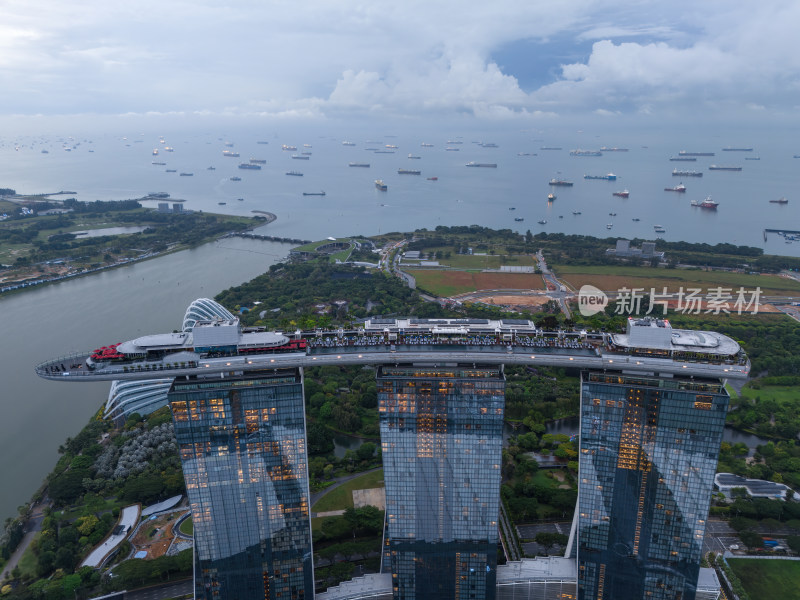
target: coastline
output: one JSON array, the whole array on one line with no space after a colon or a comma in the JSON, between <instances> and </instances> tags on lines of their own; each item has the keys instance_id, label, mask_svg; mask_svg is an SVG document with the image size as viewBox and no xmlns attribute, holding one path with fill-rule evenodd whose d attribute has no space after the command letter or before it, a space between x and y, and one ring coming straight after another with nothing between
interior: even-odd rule
<instances>
[{"instance_id":1,"label":"coastline","mask_svg":"<svg viewBox=\"0 0 800 600\"><path fill-rule=\"evenodd\" d=\"M11 294L23 292L27 289L74 279L125 266L161 257L177 252L193 248L238 234L249 233L253 236L252 231L260 227L275 221L277 217L269 212L273 218L264 222L260 221L241 231L231 231L225 234L204 238L192 244L175 244L163 251L149 252L137 257L123 259L115 263L64 275L42 279L36 279L6 286L0 286L0 298ZM225 217L230 216L218 213L206 213L214 216ZM276 239L272 241L282 241Z\"/></svg>"}]
</instances>

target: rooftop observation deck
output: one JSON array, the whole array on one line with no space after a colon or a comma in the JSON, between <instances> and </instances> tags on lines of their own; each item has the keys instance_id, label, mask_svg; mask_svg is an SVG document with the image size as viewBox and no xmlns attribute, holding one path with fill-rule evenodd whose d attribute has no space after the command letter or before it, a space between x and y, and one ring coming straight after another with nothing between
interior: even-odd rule
<instances>
[{"instance_id":1,"label":"rooftop observation deck","mask_svg":"<svg viewBox=\"0 0 800 600\"><path fill-rule=\"evenodd\" d=\"M75 353L45 362L36 367L37 374L46 379L62 381L127 380L233 373L270 369L330 365L433 364L472 363L567 367L708 378L747 378L751 365L735 340L714 332L672 330L667 321L631 320L625 334L590 334L586 332L547 332L538 330L529 322L498 324L483 320L451 322L416 320L380 319L366 322L364 329L289 333L241 330L236 320L199 323L191 333L150 335L93 351Z\"/></svg>"}]
</instances>

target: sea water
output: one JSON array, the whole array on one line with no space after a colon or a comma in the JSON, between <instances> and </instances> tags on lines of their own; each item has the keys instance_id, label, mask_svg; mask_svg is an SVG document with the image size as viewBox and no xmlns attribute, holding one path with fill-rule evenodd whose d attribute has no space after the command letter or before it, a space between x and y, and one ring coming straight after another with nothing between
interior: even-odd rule
<instances>
[{"instance_id":1,"label":"sea water","mask_svg":"<svg viewBox=\"0 0 800 600\"><path fill-rule=\"evenodd\" d=\"M507 126L473 131L450 129L446 131L391 126L353 131L306 125L275 130L256 127L204 132L103 134L91 136L23 136L0 139L0 185L28 194L72 190L80 200L139 198L150 192L167 192L187 209L249 216L260 210L276 214L278 220L263 228L262 233L313 240L330 236L367 235L443 225L480 225L526 232L557 232L616 238L636 238L757 246L770 253L800 256L800 243L787 244L781 236L771 235L764 242L763 229L800 228L800 197L793 197L800 181L800 162L789 138L759 131L704 134L689 130L640 131L607 129L602 133L554 128L519 130ZM597 149L602 146L627 148L628 152L605 152L599 157L570 157L570 149ZM698 157L697 162L669 162L680 150L714 152L714 157ZM691 200L703 201L708 195L720 204L716 212L690 206ZM260 171L237 168L251 158L267 160ZM710 164L741 166L742 172L708 171ZM702 171L703 178L672 176L674 169ZM616 173L617 181L585 180L583 175L602 175ZM573 187L549 187L552 178L572 180ZM466 168L469 161L498 164L496 168ZM753 152L724 152L725 146L753 147ZM688 188L685 194L663 191L682 182ZM374 181L381 178L389 187L384 193L376 189ZM398 169L419 169L420 175L398 175ZM624 189L631 193L627 199L611 195ZM789 198L788 204L768 203L782 196ZM238 158L223 156L224 149L241 154ZM350 162L369 163L369 168L347 166ZM291 158L309 151L309 161ZM654 225L664 226L666 233L655 234ZM303 196L303 192L322 192L324 196ZM285 175L289 171L302 171L303 177ZM297 147L296 151L281 150L283 144ZM557 198L548 203L548 192L553 191ZM548 145L562 150L541 150Z\"/></svg>"}]
</instances>

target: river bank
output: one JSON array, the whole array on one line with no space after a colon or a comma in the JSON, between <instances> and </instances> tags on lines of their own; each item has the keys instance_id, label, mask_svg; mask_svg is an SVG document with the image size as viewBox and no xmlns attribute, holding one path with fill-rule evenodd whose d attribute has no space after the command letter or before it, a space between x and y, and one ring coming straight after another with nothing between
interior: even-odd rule
<instances>
[{"instance_id":1,"label":"river bank","mask_svg":"<svg viewBox=\"0 0 800 600\"><path fill-rule=\"evenodd\" d=\"M138 256L121 258L112 263L90 268L84 268L74 271L18 281L8 285L0 286L0 295L21 291L33 287L50 284L94 274L103 271L129 265L135 263L161 257L166 255L195 247L239 233L252 233L257 228L274 221L276 217L265 222L263 217L254 217L255 220L250 227L243 231L230 231L221 236L217 234L204 236L192 244L187 244L179 242L172 244L163 250L149 250ZM230 221L234 220L227 215L212 214L211 216L218 217ZM57 261L63 263L68 263L73 259L69 255ZM51 260L39 265L34 263L33 268L41 268L46 264L50 264ZM267 236L258 236L254 234L252 238L266 240ZM273 239L267 241L276 241L283 242L283 239ZM241 222L241 219L235 219L236 222Z\"/></svg>"}]
</instances>

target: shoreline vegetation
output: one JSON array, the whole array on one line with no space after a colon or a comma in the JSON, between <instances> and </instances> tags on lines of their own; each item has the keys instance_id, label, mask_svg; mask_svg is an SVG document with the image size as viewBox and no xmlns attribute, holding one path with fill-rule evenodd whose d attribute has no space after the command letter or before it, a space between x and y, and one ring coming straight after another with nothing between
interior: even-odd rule
<instances>
[{"instance_id":1,"label":"shoreline vegetation","mask_svg":"<svg viewBox=\"0 0 800 600\"><path fill-rule=\"evenodd\" d=\"M19 291L127 265L207 243L228 234L244 233L274 220L273 216L258 215L245 217L190 211L164 212L142 206L141 201L159 199L152 196L134 200L82 202L72 198L54 201L42 196L25 196L25 201L13 202L3 199L11 196L0 194L0 230L0 295ZM136 232L115 232L123 228L139 228ZM109 235L88 235L94 231L109 232Z\"/></svg>"},{"instance_id":2,"label":"shoreline vegetation","mask_svg":"<svg viewBox=\"0 0 800 600\"><path fill-rule=\"evenodd\" d=\"M143 417L133 414L121 428L95 417L76 437L65 442L60 460L33 499L50 498L54 505L46 510L41 532L26 553L26 563L11 574L18 587L0 593L14 599L87 597L90 592L111 589L95 571L74 568L93 540L102 538L115 515L126 502L150 503L184 491L181 467L174 446L168 407ZM278 263L250 281L220 292L214 299L241 316L242 325L281 329L346 327L368 316L401 314L419 317L525 318L545 328L580 328L613 332L623 330L627 315L614 314L613 305L591 317L565 316L554 303L513 307L480 302L438 303L407 287L401 278L379 271L331 262L327 254L304 261ZM770 440L748 458L745 444L721 444L719 468L735 474L783 482L800 490L800 418L792 408L800 379L800 340L797 323L782 313L750 315L686 315L670 310L669 317L675 327L719 330L740 342L750 356L756 376L731 401L728 422ZM507 367L505 418L519 429L503 446L501 499L513 524L571 519L577 493L578 442L563 434L545 434L545 422L579 415L579 371L570 369ZM329 367L307 369L305 383L309 481L312 492L324 491L338 479L382 465L375 375L373 367ZM574 236L560 249L558 235L522 235L474 226L372 236L377 244L416 237L414 250L455 259L461 269L471 268L473 259L488 265L503 264L534 266L531 258L541 247L549 262L561 265L611 264L597 250L614 245L607 240ZM320 567L318 580L328 586L350 578L358 566L370 573L377 563L382 517L377 511L352 511L314 521L315 561ZM745 532L774 517L792 527L800 524L800 503L786 503L780 511L770 510L778 501L714 498L712 513L721 518L747 517L740 524ZM170 567L153 560L124 560L133 548L125 548L114 568L131 588L152 580L152 572L168 573L188 564L185 557ZM0 567L22 537L31 506L25 505L18 519L10 520L0 544ZM721 248L712 247L716 255L745 269L757 255L737 247ZM340 458L333 454L335 433L361 438L363 443ZM642 276L643 264L613 262L613 276ZM651 266L649 275L675 281L675 269ZM541 467L533 456L558 458L556 469ZM792 268L796 259L787 257L778 267L770 257L765 268ZM685 245L673 249L690 255L704 245ZM555 542L538 541L538 552L547 554ZM475 259L460 251L467 246L486 255ZM378 256L363 249L356 258L370 262ZM587 245L574 256L568 250L580 242Z\"/></svg>"}]
</instances>

